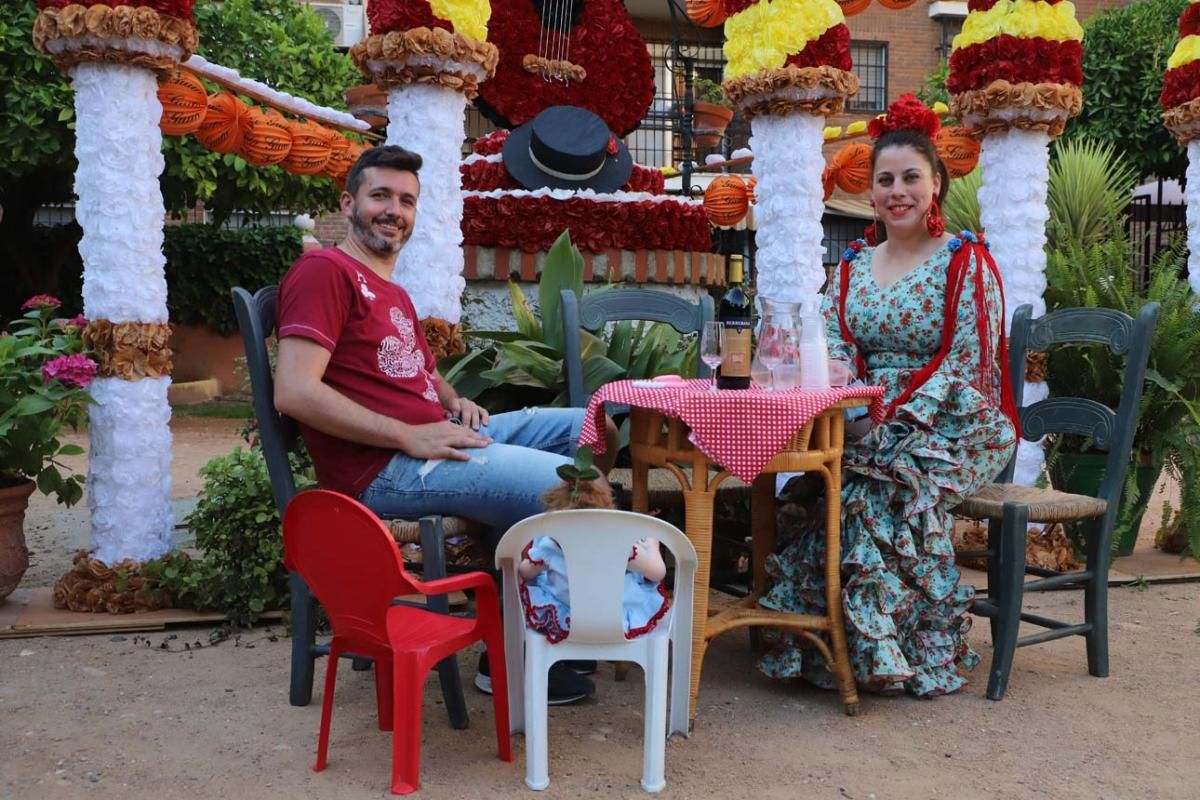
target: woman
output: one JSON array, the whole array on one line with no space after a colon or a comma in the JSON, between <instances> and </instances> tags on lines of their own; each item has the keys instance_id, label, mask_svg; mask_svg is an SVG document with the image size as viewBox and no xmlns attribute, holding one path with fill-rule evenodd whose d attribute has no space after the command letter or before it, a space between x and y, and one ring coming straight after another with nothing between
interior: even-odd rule
<instances>
[{"instance_id":1,"label":"woman","mask_svg":"<svg viewBox=\"0 0 1200 800\"><path fill-rule=\"evenodd\" d=\"M892 106L886 119L872 121L873 148L871 201L884 243L856 242L846 251L823 302L832 357L851 364L858 380L885 387L886 419L845 448L842 539L843 596L851 660L858 684L869 690L931 696L954 692L966 683L958 668L970 669L979 659L966 642L973 588L960 584L953 551L951 509L1001 472L1015 450L1015 416L1006 374L1002 286L989 256L973 235L946 236L939 210L949 179L933 145L939 118L909 94ZM766 607L796 613L823 613L823 537L809 529L767 562L774 586L760 601ZM833 686L824 660L784 634L759 665L774 678L802 676L819 685Z\"/></svg>"}]
</instances>

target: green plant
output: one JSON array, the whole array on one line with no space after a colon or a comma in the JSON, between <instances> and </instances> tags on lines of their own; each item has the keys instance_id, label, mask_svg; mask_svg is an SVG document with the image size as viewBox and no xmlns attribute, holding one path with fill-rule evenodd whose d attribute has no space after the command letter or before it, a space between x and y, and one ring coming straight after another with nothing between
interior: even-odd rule
<instances>
[{"instance_id":1,"label":"green plant","mask_svg":"<svg viewBox=\"0 0 1200 800\"><path fill-rule=\"evenodd\" d=\"M72 473L59 461L59 457L83 454L83 449L76 445L62 444L59 438L64 426L77 428L86 421L86 406L91 400L86 390L97 372L97 364L84 354L81 333L86 321L78 317L70 320L56 319L53 312L61 305L56 298L39 294L26 302L24 316L12 324L9 332L0 335L0 487L8 488L33 479L41 492L55 495L59 502L69 506L81 499L84 475Z\"/></svg>"},{"instance_id":2,"label":"green plant","mask_svg":"<svg viewBox=\"0 0 1200 800\"><path fill-rule=\"evenodd\" d=\"M1159 97L1168 60L1178 39L1179 16L1187 6L1186 0L1137 0L1131 3L1100 12L1084 25L1083 82L1083 105L1081 113L1068 123L1064 136L1068 139L1088 138L1111 143L1126 157L1140 179L1151 175L1167 179L1183 177L1187 162L1185 152L1162 125Z\"/></svg>"},{"instance_id":3,"label":"green plant","mask_svg":"<svg viewBox=\"0 0 1200 800\"><path fill-rule=\"evenodd\" d=\"M468 338L489 342L484 347L442 360L438 368L460 395L477 400L492 410L508 410L531 404L564 406L568 399L563 365L564 340L561 322L560 290L569 289L581 298L583 293L583 258L570 241L569 231L564 231L547 254L538 288L539 317L533 312L519 286L510 281L509 290L517 331L464 331ZM585 390L589 394L605 383L622 378L646 378L664 374L695 375L695 341L688 342L669 325L622 321L614 324L604 337L580 330ZM603 288L596 291L621 291L613 288Z\"/></svg>"},{"instance_id":4,"label":"green plant","mask_svg":"<svg viewBox=\"0 0 1200 800\"><path fill-rule=\"evenodd\" d=\"M693 85L693 94L695 101L708 103L730 108L731 104L720 84L714 81L703 78L695 78Z\"/></svg>"},{"instance_id":5,"label":"green plant","mask_svg":"<svg viewBox=\"0 0 1200 800\"><path fill-rule=\"evenodd\" d=\"M275 506L265 460L257 448L238 450L210 461L199 471L205 482L196 507L186 520L189 530L195 535L196 547L203 551L203 559L188 559L174 553L152 565L151 574L161 574L160 585L171 593L178 605L200 609L214 609L225 613L231 624L250 625L263 611L285 607L288 597L279 514ZM314 485L309 467L293 455L292 465L301 489Z\"/></svg>"},{"instance_id":6,"label":"green plant","mask_svg":"<svg viewBox=\"0 0 1200 800\"><path fill-rule=\"evenodd\" d=\"M180 225L167 227L164 245L168 291L168 310L172 321L190 324L207 324L222 335L230 335L238 331L229 292L232 286L241 286L251 291L277 282L301 253L301 232L293 227L254 227L238 229L225 229L211 225Z\"/></svg>"},{"instance_id":7,"label":"green plant","mask_svg":"<svg viewBox=\"0 0 1200 800\"><path fill-rule=\"evenodd\" d=\"M946 87L949 76L949 69L948 60L942 59L936 69L923 78L921 87L916 91L917 98L931 108L937 101L949 105L950 101L950 96ZM943 125L954 124L954 119L947 117L943 117Z\"/></svg>"},{"instance_id":8,"label":"green plant","mask_svg":"<svg viewBox=\"0 0 1200 800\"><path fill-rule=\"evenodd\" d=\"M1067 307L1109 307L1134 316L1145 303L1156 302L1162 307L1151 346L1149 363L1133 445L1135 459L1166 470L1181 486L1181 508L1177 511L1167 510L1165 524L1180 524L1188 533L1190 552L1200 559L1200 310L1183 274L1186 264L1186 249L1180 242L1155 259L1147 274L1133 265L1130 242L1120 238L1087 246L1073 244L1048 256L1046 300L1049 310ZM1101 346L1058 348L1050 354L1048 382L1053 393L1085 396L1115 408L1119 401L1123 360ZM1132 469L1125 488L1127 503L1138 499ZM1068 437L1061 445L1068 451L1084 450L1088 443Z\"/></svg>"},{"instance_id":9,"label":"green plant","mask_svg":"<svg viewBox=\"0 0 1200 800\"><path fill-rule=\"evenodd\" d=\"M1073 243L1087 245L1121 236L1123 229L1121 215L1136 181L1134 170L1125 157L1109 142L1081 139L1068 141L1058 140L1052 148L1047 191L1047 203L1050 213L1046 230L1048 251L1066 247ZM982 184L982 171L977 168L969 174L952 182L944 206L948 227L952 230L982 230L978 192Z\"/></svg>"}]
</instances>

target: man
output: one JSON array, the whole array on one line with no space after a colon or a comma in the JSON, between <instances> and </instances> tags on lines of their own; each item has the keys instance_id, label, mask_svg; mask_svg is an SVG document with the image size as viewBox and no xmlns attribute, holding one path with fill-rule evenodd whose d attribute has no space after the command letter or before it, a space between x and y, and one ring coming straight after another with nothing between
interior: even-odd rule
<instances>
[{"instance_id":1,"label":"man","mask_svg":"<svg viewBox=\"0 0 1200 800\"><path fill-rule=\"evenodd\" d=\"M379 146L366 151L349 172L340 208L351 224L347 238L337 246L304 254L281 281L278 317L279 339L275 397L276 409L298 421L322 487L354 496L385 519L443 512L476 520L503 531L522 518L541 512L540 496L558 481L555 468L570 461L584 418L581 409L532 409L493 416L477 404L461 396L440 376L407 292L390 281L396 256L411 234L416 220L421 157L398 146ZM593 683L565 665L551 671L552 703L574 702L593 693ZM608 421L608 448L596 465L607 473L618 447L616 428ZM491 692L484 654L476 685Z\"/></svg>"}]
</instances>

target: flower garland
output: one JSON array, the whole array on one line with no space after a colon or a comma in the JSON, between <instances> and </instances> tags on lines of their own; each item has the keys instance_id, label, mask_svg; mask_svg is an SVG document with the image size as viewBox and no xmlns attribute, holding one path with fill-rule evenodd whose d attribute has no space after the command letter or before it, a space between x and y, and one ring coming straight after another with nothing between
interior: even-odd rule
<instances>
[{"instance_id":1,"label":"flower garland","mask_svg":"<svg viewBox=\"0 0 1200 800\"><path fill-rule=\"evenodd\" d=\"M84 7L98 6L129 6L137 8L148 8L158 13L189 21L193 21L193 8L195 0L39 0L38 9L56 8L62 9L72 5L80 5Z\"/></svg>"},{"instance_id":2,"label":"flower garland","mask_svg":"<svg viewBox=\"0 0 1200 800\"><path fill-rule=\"evenodd\" d=\"M844 15L835 0L776 0L776 2L758 2L731 14L725 22L726 43L724 49L727 63L725 76L727 80L745 77L761 70L772 70L784 67L792 55L801 54L810 43L818 42L831 28L844 23ZM829 62L821 62L812 66L828 65L837 66ZM844 44L848 53L849 36Z\"/></svg>"},{"instance_id":3,"label":"flower garland","mask_svg":"<svg viewBox=\"0 0 1200 800\"><path fill-rule=\"evenodd\" d=\"M1043 0L971 0L962 32L954 38L947 86L952 95L952 112L969 128L986 135L1012 129L1045 131L1052 137L1060 134L1067 119L1080 111L1082 97L1079 88L1082 81L1082 29L1076 20L1072 2L1047 2Z\"/></svg>"},{"instance_id":4,"label":"flower garland","mask_svg":"<svg viewBox=\"0 0 1200 800\"><path fill-rule=\"evenodd\" d=\"M1200 6L1193 2L1182 12L1179 23L1179 39L1169 59L1160 96L1160 103L1164 110L1164 124L1176 137L1181 144L1188 144L1200 134Z\"/></svg>"},{"instance_id":5,"label":"flower garland","mask_svg":"<svg viewBox=\"0 0 1200 800\"><path fill-rule=\"evenodd\" d=\"M500 127L511 128L532 120L541 110L554 105L573 105L585 108L600 116L618 136L625 136L637 128L654 98L654 72L646 45L623 6L616 0L589 0L568 35L570 63L582 68L588 77L580 82L548 81L524 69L523 56L539 53L539 39L547 36L534 4L526 0L494 0L488 39L500 49L500 59L494 79L482 84L476 104L482 113Z\"/></svg>"},{"instance_id":6,"label":"flower garland","mask_svg":"<svg viewBox=\"0 0 1200 800\"><path fill-rule=\"evenodd\" d=\"M798 53L788 56L784 66L811 67L826 65L847 71L852 70L852 61L849 48L850 34L848 27L842 22L831 27L815 40L810 42Z\"/></svg>"},{"instance_id":7,"label":"flower garland","mask_svg":"<svg viewBox=\"0 0 1200 800\"><path fill-rule=\"evenodd\" d=\"M499 155L491 156L473 155L464 160L460 168L463 190L470 191L516 190L524 188L509 175ZM635 164L629 180L620 190L627 192L642 192L652 194L663 194L665 177L660 170L648 168Z\"/></svg>"},{"instance_id":8,"label":"flower garland","mask_svg":"<svg viewBox=\"0 0 1200 800\"><path fill-rule=\"evenodd\" d=\"M467 193L464 198L463 243L469 245L516 248L528 253L548 251L563 230L570 230L573 243L581 250L597 253L612 249L635 250L677 250L691 252L709 252L712 246L711 230L706 212L701 203L662 196L617 193L609 195L586 193L558 198L545 189L534 192L513 192Z\"/></svg>"},{"instance_id":9,"label":"flower garland","mask_svg":"<svg viewBox=\"0 0 1200 800\"><path fill-rule=\"evenodd\" d=\"M372 0L367 6L367 15L372 35L423 27L442 29L461 34L482 41L486 40L491 10L488 0Z\"/></svg>"},{"instance_id":10,"label":"flower garland","mask_svg":"<svg viewBox=\"0 0 1200 800\"><path fill-rule=\"evenodd\" d=\"M44 2L33 27L33 43L38 50L51 56L56 66L65 72L77 64L95 62L123 64L152 71L163 81L171 74L179 61L187 59L199 42L188 4L186 17L161 13L149 4L136 6L128 4L112 7L106 4L56 3ZM173 11L182 14L184 9L171 6Z\"/></svg>"}]
</instances>

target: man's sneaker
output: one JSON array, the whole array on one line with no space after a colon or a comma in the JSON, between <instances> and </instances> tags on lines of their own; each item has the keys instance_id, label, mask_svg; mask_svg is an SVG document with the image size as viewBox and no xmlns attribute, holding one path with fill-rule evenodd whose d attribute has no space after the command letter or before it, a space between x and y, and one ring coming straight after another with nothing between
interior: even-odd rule
<instances>
[{"instance_id":1,"label":"man's sneaker","mask_svg":"<svg viewBox=\"0 0 1200 800\"><path fill-rule=\"evenodd\" d=\"M575 672L564 662L558 662L551 667L548 673L547 685L548 705L564 705L579 702L594 694L595 686L591 680ZM481 654L477 674L474 680L476 688L486 694L492 694L493 690L486 651Z\"/></svg>"}]
</instances>

